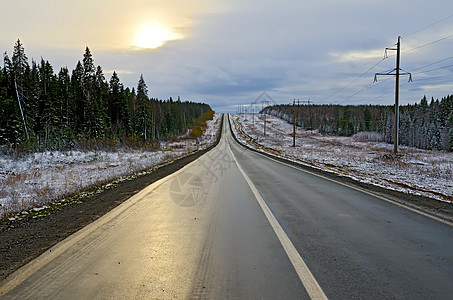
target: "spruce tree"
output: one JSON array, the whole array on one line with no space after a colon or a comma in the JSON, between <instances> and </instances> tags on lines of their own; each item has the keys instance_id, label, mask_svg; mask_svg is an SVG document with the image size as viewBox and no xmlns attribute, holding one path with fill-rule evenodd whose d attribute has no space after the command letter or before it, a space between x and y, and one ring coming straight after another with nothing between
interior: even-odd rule
<instances>
[{"instance_id":1,"label":"spruce tree","mask_svg":"<svg viewBox=\"0 0 453 300\"><path fill-rule=\"evenodd\" d=\"M62 131L63 136L66 140L72 136L70 120L73 118L73 112L71 108L74 105L71 103L70 90L70 81L69 70L65 67L60 69L58 76L58 93L59 103L61 104L61 108L59 112L60 116L60 124Z\"/></svg>"},{"instance_id":2,"label":"spruce tree","mask_svg":"<svg viewBox=\"0 0 453 300\"><path fill-rule=\"evenodd\" d=\"M74 111L74 121L73 119L74 127L73 127L75 135L85 135L87 131L84 131L84 128L87 116L86 115L87 110L86 108L86 104L84 100L83 88L82 87L84 70L82 64L79 60L75 68L72 72L71 81L71 98L72 96L71 102L74 108L73 113Z\"/></svg>"},{"instance_id":3,"label":"spruce tree","mask_svg":"<svg viewBox=\"0 0 453 300\"><path fill-rule=\"evenodd\" d=\"M112 131L112 135L116 137L121 137L124 125L125 117L125 111L127 108L127 104L125 100L124 93L120 80L116 72L113 72L109 84L108 110L111 124Z\"/></svg>"},{"instance_id":4,"label":"spruce tree","mask_svg":"<svg viewBox=\"0 0 453 300\"><path fill-rule=\"evenodd\" d=\"M19 39L18 39L14 47L12 58L12 65L15 78L15 79L18 83L22 83L22 81L25 71L29 65L28 64L28 59L25 53L25 52L24 48Z\"/></svg>"},{"instance_id":5,"label":"spruce tree","mask_svg":"<svg viewBox=\"0 0 453 300\"><path fill-rule=\"evenodd\" d=\"M81 84L83 95L83 100L84 114L84 122L83 127L85 132L89 134L91 138L95 130L94 128L96 123L95 117L96 118L94 110L95 108L95 104L93 100L94 96L95 76L95 72L96 72L92 55L88 47L86 47L85 52L83 58L83 71L81 80L82 80Z\"/></svg>"},{"instance_id":6,"label":"spruce tree","mask_svg":"<svg viewBox=\"0 0 453 300\"><path fill-rule=\"evenodd\" d=\"M136 103L136 129L137 134L142 140L147 141L152 137L152 122L150 114L150 102L148 96L148 89L142 74L140 77L137 88Z\"/></svg>"}]
</instances>

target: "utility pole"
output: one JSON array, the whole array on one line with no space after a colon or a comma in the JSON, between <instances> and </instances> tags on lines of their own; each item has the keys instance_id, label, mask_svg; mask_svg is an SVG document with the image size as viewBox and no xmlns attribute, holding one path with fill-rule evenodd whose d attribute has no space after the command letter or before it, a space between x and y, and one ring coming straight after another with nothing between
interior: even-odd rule
<instances>
[{"instance_id":1,"label":"utility pole","mask_svg":"<svg viewBox=\"0 0 453 300\"><path fill-rule=\"evenodd\" d=\"M294 98L293 103L293 147L296 147L296 107L295 105L296 101Z\"/></svg>"},{"instance_id":2,"label":"utility pole","mask_svg":"<svg viewBox=\"0 0 453 300\"><path fill-rule=\"evenodd\" d=\"M394 107L395 113L394 136L394 151L395 155L398 151L399 133L399 87L400 55L400 36L398 36L397 46L396 51L397 51L396 64L396 75L395 96L395 109Z\"/></svg>"},{"instance_id":3,"label":"utility pole","mask_svg":"<svg viewBox=\"0 0 453 300\"><path fill-rule=\"evenodd\" d=\"M269 105L272 101L272 103L277 104L268 93L264 91L252 102L252 105L259 104L257 103L261 102L261 108L262 108L260 113L263 112L264 114L264 137L266 134L267 117L266 114L263 110L264 110L264 104L265 104ZM254 105L253 108L254 110Z\"/></svg>"},{"instance_id":4,"label":"utility pole","mask_svg":"<svg viewBox=\"0 0 453 300\"><path fill-rule=\"evenodd\" d=\"M376 83L378 75L389 75L396 76L395 91L395 105L394 109L395 113L394 134L394 154L398 153L399 129L399 75L409 75L409 82L413 81L412 80L412 76L410 72L404 73L400 73L401 68L400 67L400 44L401 36L398 36L398 40L395 48L385 48L385 56L387 56L387 50L393 50L397 51L396 60L396 68L388 73L376 73L374 81ZM391 72L395 71L395 73Z\"/></svg>"},{"instance_id":5,"label":"utility pole","mask_svg":"<svg viewBox=\"0 0 453 300\"><path fill-rule=\"evenodd\" d=\"M263 107L262 111L263 109L264 117L264 136L266 136L266 123L267 121L266 112ZM264 104L267 104L266 101L262 101L262 103L264 108Z\"/></svg>"},{"instance_id":6,"label":"utility pole","mask_svg":"<svg viewBox=\"0 0 453 300\"><path fill-rule=\"evenodd\" d=\"M255 123L254 118L255 112L253 104L252 105L252 116L253 124L253 128L255 128Z\"/></svg>"}]
</instances>

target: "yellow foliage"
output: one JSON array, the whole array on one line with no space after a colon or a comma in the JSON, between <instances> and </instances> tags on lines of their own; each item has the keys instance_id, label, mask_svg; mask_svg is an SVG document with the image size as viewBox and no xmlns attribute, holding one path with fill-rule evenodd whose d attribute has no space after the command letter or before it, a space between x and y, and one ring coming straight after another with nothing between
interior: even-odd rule
<instances>
[{"instance_id":1,"label":"yellow foliage","mask_svg":"<svg viewBox=\"0 0 453 300\"><path fill-rule=\"evenodd\" d=\"M201 137L202 133L202 128L200 126L196 125L195 124L192 128L191 132L191 136L197 138Z\"/></svg>"}]
</instances>

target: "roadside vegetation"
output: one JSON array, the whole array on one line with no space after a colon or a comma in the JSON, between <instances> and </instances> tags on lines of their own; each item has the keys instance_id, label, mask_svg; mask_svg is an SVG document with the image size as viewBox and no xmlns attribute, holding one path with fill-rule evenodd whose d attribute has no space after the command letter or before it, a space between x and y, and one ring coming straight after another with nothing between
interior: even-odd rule
<instances>
[{"instance_id":1,"label":"roadside vegetation","mask_svg":"<svg viewBox=\"0 0 453 300\"><path fill-rule=\"evenodd\" d=\"M400 146L398 154L394 155L392 145L384 142L374 141L365 141L355 136L347 137L322 134L315 130L310 131L298 127L296 134L296 147L292 147L293 139L293 125L282 119L271 116L266 116L266 137L263 133L264 115L253 116L249 114L233 115L234 129L238 138L245 144L260 151L285 158L308 166L350 178L365 183L410 194L423 196L449 203L453 203L453 153L444 151L419 149L405 146Z\"/></svg>"},{"instance_id":2,"label":"roadside vegetation","mask_svg":"<svg viewBox=\"0 0 453 300\"><path fill-rule=\"evenodd\" d=\"M75 68L71 71L65 66L56 73L49 61L42 59L39 63L32 59L30 64L21 41L17 39L11 58L5 53L4 58L4 67L0 69L0 151L8 154L55 150L102 150L120 147L158 149L160 142L184 134L197 118L212 110L207 104L172 99L162 100L148 96L148 87L142 74L136 88L125 87L121 82L117 73L113 72L110 79L106 79L102 67L95 65L90 49L86 47L82 60L77 62Z\"/></svg>"},{"instance_id":3,"label":"roadside vegetation","mask_svg":"<svg viewBox=\"0 0 453 300\"><path fill-rule=\"evenodd\" d=\"M71 71L65 66L55 73L51 64L42 58L39 63L33 60L29 62L22 44L17 39L11 58L5 53L3 68L0 68L0 219L31 208L37 209L52 203L98 190L99 186L107 186L145 172L152 172L153 168L195 151L206 148L215 141L220 119L208 104L171 99L161 100L148 96L148 88L142 74L136 88L124 87L115 71L107 81L101 66L95 66L90 49L86 47L82 60L77 62L75 69Z\"/></svg>"},{"instance_id":4,"label":"roadside vegetation","mask_svg":"<svg viewBox=\"0 0 453 300\"><path fill-rule=\"evenodd\" d=\"M296 125L307 130L316 130L320 133L341 136L351 136L359 134L362 139L368 139L372 141L382 141L393 144L394 106L364 105L353 106L349 105L297 105L296 110ZM400 129L399 144L422 149L435 150L453 151L453 96L449 95L439 100L432 99L429 103L425 95L419 103L404 106L400 106ZM262 111L285 120L293 124L294 109L292 105L276 105L267 107Z\"/></svg>"}]
</instances>

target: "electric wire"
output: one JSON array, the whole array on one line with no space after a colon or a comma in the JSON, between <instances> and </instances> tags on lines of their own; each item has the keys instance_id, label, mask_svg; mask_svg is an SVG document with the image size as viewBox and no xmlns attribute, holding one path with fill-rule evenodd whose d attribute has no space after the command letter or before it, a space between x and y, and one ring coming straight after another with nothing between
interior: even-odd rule
<instances>
[{"instance_id":1,"label":"electric wire","mask_svg":"<svg viewBox=\"0 0 453 300\"><path fill-rule=\"evenodd\" d=\"M449 77L453 77L453 74L447 74L449 75L445 75L430 77L424 78L413 80L416 82L429 80L436 79L444 78Z\"/></svg>"},{"instance_id":2,"label":"electric wire","mask_svg":"<svg viewBox=\"0 0 453 300\"><path fill-rule=\"evenodd\" d=\"M350 83L343 87L341 89L325 98L324 101L328 100L328 99L344 90L344 89L348 87L361 78L370 71L377 66L383 61L386 59L384 57L382 60L378 61L378 62L363 73L350 82ZM335 103L334 101L333 105Z\"/></svg>"},{"instance_id":3,"label":"electric wire","mask_svg":"<svg viewBox=\"0 0 453 300\"><path fill-rule=\"evenodd\" d=\"M354 96L377 85L381 82L389 80L393 78L394 77L390 77L375 84L371 86L373 84L369 84L358 91L349 96L342 100L334 103L332 104L339 104L344 102L348 100ZM411 73L416 70L419 70L436 64L442 62L446 61L453 58L453 57L447 57L449 58L442 59L432 63L413 69ZM406 52L421 48L428 45L444 40L448 38L453 37L453 35L446 37L420 46L407 51ZM447 68L449 67L453 67L453 65L449 65L441 67L425 71L413 73L412 75L417 74L425 73L434 71ZM373 101L389 93L391 90L374 98L370 101ZM430 79L445 77L443 76L439 76L437 77L433 77ZM417 82L418 82L422 80L420 79L418 80L413 80ZM369 72L372 68L371 68L365 73ZM373 68L378 65L377 63ZM402 86L406 84L408 83L401 85ZM379 63L383 61L381 59L381 61ZM446 76L450 76L452 75L448 75ZM365 74L361 75L362 76Z\"/></svg>"},{"instance_id":4,"label":"electric wire","mask_svg":"<svg viewBox=\"0 0 453 300\"><path fill-rule=\"evenodd\" d=\"M445 75L439 76L415 79L414 78L413 82L417 82L430 80L444 78L449 77L453 77L453 74L447 74L449 75ZM371 104L376 100L388 94L393 91L394 91L394 88L390 89L386 92L381 94L370 100L367 104ZM400 88L403 87L409 83L410 82L406 82L402 84L401 83Z\"/></svg>"},{"instance_id":5,"label":"electric wire","mask_svg":"<svg viewBox=\"0 0 453 300\"><path fill-rule=\"evenodd\" d=\"M440 20L419 29L402 37L406 38L422 31L428 28L438 24L452 17L453 17L453 14L450 15Z\"/></svg>"},{"instance_id":6,"label":"electric wire","mask_svg":"<svg viewBox=\"0 0 453 300\"><path fill-rule=\"evenodd\" d=\"M386 53L383 59L378 62L363 73L354 79L349 83L337 91L325 98L324 100L327 100L345 89L350 86L370 71L379 65L383 61L390 56L394 56ZM392 78L388 78L379 82L378 84L369 84L344 99L340 101L336 101L330 104L339 104L344 102L348 100L358 94L364 91L374 87L384 81L391 79ZM402 51L402 53L408 53L439 42L452 38L453 34L427 43L426 43L408 50ZM453 17L453 14L452 14L440 20L425 26L413 32L403 36L405 38L406 38L420 32L440 23L452 17ZM434 65L438 63L446 61L453 58L453 56L413 69L412 72L418 70ZM450 65L426 71L414 73L414 74L418 74L430 72L450 67L453 67L453 65ZM444 76L432 77L425 79L421 79L415 80L416 82L429 79L439 78L446 77L452 75L448 75ZM391 90L374 98L372 101L389 93Z\"/></svg>"},{"instance_id":7,"label":"electric wire","mask_svg":"<svg viewBox=\"0 0 453 300\"><path fill-rule=\"evenodd\" d=\"M431 72L439 70L444 69L451 67L453 67L453 64L445 66L442 67L439 67L437 68L424 71L422 71L414 73L412 74L418 74Z\"/></svg>"},{"instance_id":8,"label":"electric wire","mask_svg":"<svg viewBox=\"0 0 453 300\"><path fill-rule=\"evenodd\" d=\"M447 36L439 39L422 45L408 50L402 52L402 53L406 53L414 51L419 49L433 44L453 37L453 33L452 35Z\"/></svg>"},{"instance_id":9,"label":"electric wire","mask_svg":"<svg viewBox=\"0 0 453 300\"><path fill-rule=\"evenodd\" d=\"M389 80L393 78L394 77L390 77L375 83L374 82L370 83L358 91L354 93L342 100L335 103L333 104L340 104L348 100L358 94L364 91L375 87L383 83L384 82Z\"/></svg>"},{"instance_id":10,"label":"electric wire","mask_svg":"<svg viewBox=\"0 0 453 300\"><path fill-rule=\"evenodd\" d=\"M412 73L413 72L420 69L434 65L438 63L443 62L448 60L453 59L453 56L447 58L431 63L420 67L414 68L416 69L412 69Z\"/></svg>"}]
</instances>

